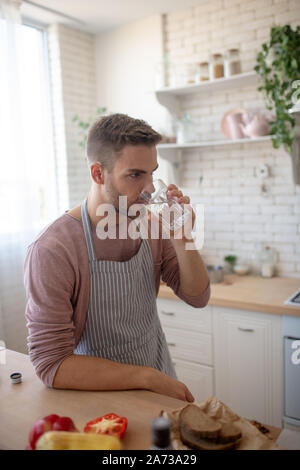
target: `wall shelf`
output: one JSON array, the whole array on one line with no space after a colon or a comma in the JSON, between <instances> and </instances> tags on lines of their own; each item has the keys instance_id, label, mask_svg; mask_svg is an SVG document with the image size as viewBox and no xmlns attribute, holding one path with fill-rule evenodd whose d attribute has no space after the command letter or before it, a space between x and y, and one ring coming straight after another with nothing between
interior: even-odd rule
<instances>
[{"instance_id":1,"label":"wall shelf","mask_svg":"<svg viewBox=\"0 0 300 470\"><path fill-rule=\"evenodd\" d=\"M160 104L166 108L174 118L179 118L181 110L181 98L194 94L206 94L213 91L224 91L237 88L251 86L257 86L259 82L259 77L255 71L251 71L226 78L222 78L206 81L199 83L176 87L168 87L156 90L155 91L156 98ZM175 143L159 144L157 148L159 155L170 163L173 171L173 179L179 186L182 172L182 151L189 149L194 149L213 146L232 145L260 142L271 140L273 137L269 135L257 138L247 138L235 140L226 139L205 141L181 144ZM295 184L300 184L300 122L299 104L298 102L294 109L290 111L295 114L296 120L296 136L290 156L291 158L294 181Z\"/></svg>"},{"instance_id":2,"label":"wall shelf","mask_svg":"<svg viewBox=\"0 0 300 470\"><path fill-rule=\"evenodd\" d=\"M161 144L157 145L158 151L171 150L177 150L175 149L182 150L192 148L196 148L213 146L217 146L228 145L261 142L271 140L272 136L268 135L260 137L252 138L246 138L233 140L229 139L215 140L180 144L174 143Z\"/></svg>"},{"instance_id":3,"label":"wall shelf","mask_svg":"<svg viewBox=\"0 0 300 470\"><path fill-rule=\"evenodd\" d=\"M213 146L234 145L271 141L272 137L271 135L264 136L255 138L246 138L233 140L229 139L219 140L204 141L200 142L179 144L175 143L161 144L157 145L157 150L160 157L168 161L171 166L173 174L171 176L172 181L179 186L181 184L182 164L182 151L190 149L204 148Z\"/></svg>"},{"instance_id":4,"label":"wall shelf","mask_svg":"<svg viewBox=\"0 0 300 470\"><path fill-rule=\"evenodd\" d=\"M241 87L250 86L258 84L258 74L254 71L252 71L232 76L228 78L221 78L204 82L177 87L168 87L161 89L155 90L156 97L159 103L164 106L174 115L178 116L180 112L180 104L179 102L180 98L192 94L207 93L211 91L227 90Z\"/></svg>"},{"instance_id":5,"label":"wall shelf","mask_svg":"<svg viewBox=\"0 0 300 470\"><path fill-rule=\"evenodd\" d=\"M206 92L210 90L214 90L218 89L222 90L233 88L237 88L240 86L250 86L257 83L258 77L256 72L252 71L239 74L226 78L225 77L212 80L204 81L196 84L192 84L178 87L166 87L161 89L157 89L155 92L160 95L167 94L177 95L179 96L197 93L200 92Z\"/></svg>"}]
</instances>

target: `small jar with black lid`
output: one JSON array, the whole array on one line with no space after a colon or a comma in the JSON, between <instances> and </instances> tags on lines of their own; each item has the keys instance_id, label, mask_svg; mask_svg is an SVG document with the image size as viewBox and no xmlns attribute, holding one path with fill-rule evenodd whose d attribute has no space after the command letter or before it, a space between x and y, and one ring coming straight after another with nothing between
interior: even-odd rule
<instances>
[{"instance_id":1,"label":"small jar with black lid","mask_svg":"<svg viewBox=\"0 0 300 470\"><path fill-rule=\"evenodd\" d=\"M173 448L171 444L170 430L171 424L170 419L162 417L158 417L152 420L151 433L152 444L151 449L154 450L172 450Z\"/></svg>"}]
</instances>

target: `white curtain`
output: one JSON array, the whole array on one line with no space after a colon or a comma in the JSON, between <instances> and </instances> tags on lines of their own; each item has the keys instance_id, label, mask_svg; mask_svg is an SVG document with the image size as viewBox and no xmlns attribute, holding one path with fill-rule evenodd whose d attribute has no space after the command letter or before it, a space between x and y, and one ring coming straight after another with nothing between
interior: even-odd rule
<instances>
[{"instance_id":1,"label":"white curtain","mask_svg":"<svg viewBox=\"0 0 300 470\"><path fill-rule=\"evenodd\" d=\"M44 64L44 51L41 31L21 24L20 11L20 1L12 0L0 0L0 179L0 205L1 209L0 226L0 298L2 314L2 329L7 347L25 352L26 346L26 332L24 315L26 302L23 280L23 267L27 247L42 228L57 215L56 208L55 176L50 111L46 71Z\"/></svg>"},{"instance_id":2,"label":"white curtain","mask_svg":"<svg viewBox=\"0 0 300 470\"><path fill-rule=\"evenodd\" d=\"M12 23L16 24L20 24L21 22L20 8L22 3L22 0L0 0L0 18L4 19Z\"/></svg>"}]
</instances>

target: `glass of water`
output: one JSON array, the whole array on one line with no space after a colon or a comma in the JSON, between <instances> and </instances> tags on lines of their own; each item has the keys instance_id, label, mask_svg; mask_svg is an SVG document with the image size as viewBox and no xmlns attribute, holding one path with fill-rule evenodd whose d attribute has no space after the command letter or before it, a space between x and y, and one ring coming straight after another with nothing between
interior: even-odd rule
<instances>
[{"instance_id":1,"label":"glass of water","mask_svg":"<svg viewBox=\"0 0 300 470\"><path fill-rule=\"evenodd\" d=\"M143 202L149 211L159 218L163 225L171 231L175 231L180 228L183 227L187 220L191 215L191 211L186 209L183 205L179 204L174 197L170 197L167 193L168 189L167 185L160 179L154 179L152 185L155 191L149 192L145 189L140 195L139 200Z\"/></svg>"}]
</instances>

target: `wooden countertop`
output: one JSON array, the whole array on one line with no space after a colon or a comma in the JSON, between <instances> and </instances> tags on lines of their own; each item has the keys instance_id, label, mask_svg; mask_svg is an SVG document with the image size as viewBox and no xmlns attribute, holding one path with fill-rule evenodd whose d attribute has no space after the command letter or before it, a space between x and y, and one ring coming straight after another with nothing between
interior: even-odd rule
<instances>
[{"instance_id":1,"label":"wooden countertop","mask_svg":"<svg viewBox=\"0 0 300 470\"><path fill-rule=\"evenodd\" d=\"M112 412L128 418L128 428L123 442L124 450L137 449L150 449L150 427L152 419L160 414L161 410L169 411L184 406L186 402L148 391L141 390L96 392L90 391L56 390L45 387L35 374L34 369L30 361L29 356L6 349L6 364L0 364L0 449L25 449L28 442L29 431L36 420L52 413L72 418L78 429L82 431L86 422L107 413ZM11 385L10 376L12 372L21 372L23 377L22 383ZM276 440L282 429L266 426L270 431L269 436Z\"/></svg>"},{"instance_id":2,"label":"wooden countertop","mask_svg":"<svg viewBox=\"0 0 300 470\"><path fill-rule=\"evenodd\" d=\"M248 275L243 276L233 275L225 275L222 283L211 284L211 297L209 303L211 305L236 308L282 315L286 315L300 317L300 307L287 305L283 304L287 299L300 289L300 279L279 277L267 278L256 277ZM179 299L165 284L161 284L158 297L173 299Z\"/></svg>"}]
</instances>

